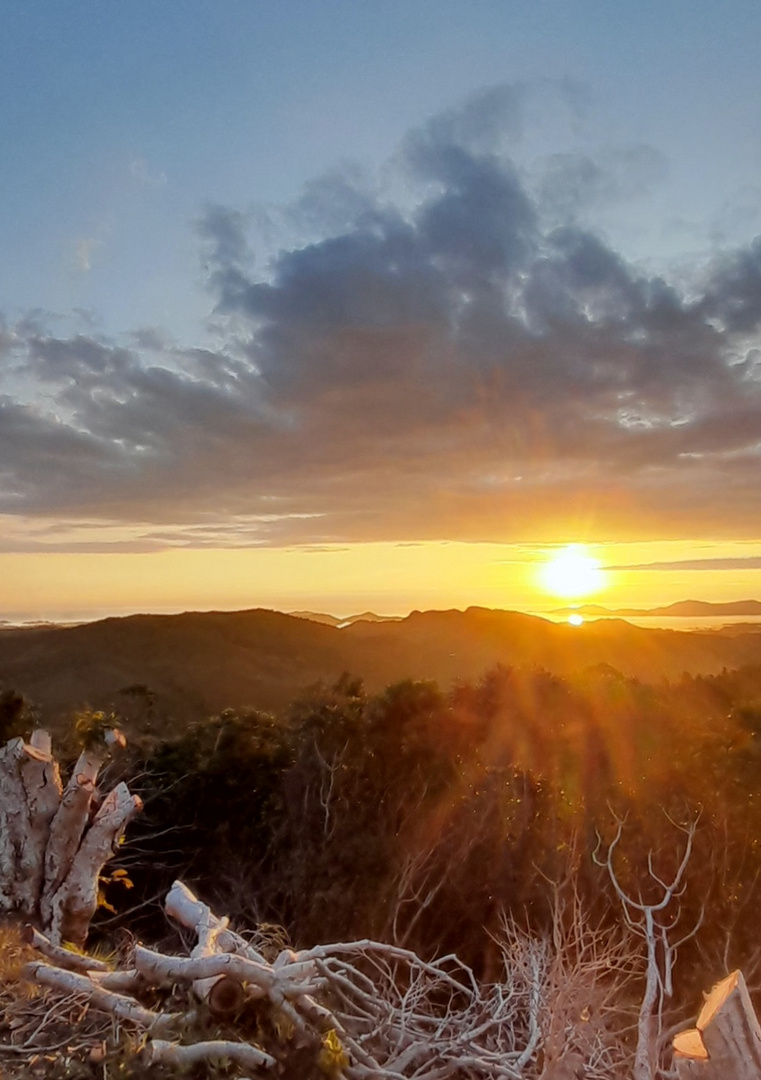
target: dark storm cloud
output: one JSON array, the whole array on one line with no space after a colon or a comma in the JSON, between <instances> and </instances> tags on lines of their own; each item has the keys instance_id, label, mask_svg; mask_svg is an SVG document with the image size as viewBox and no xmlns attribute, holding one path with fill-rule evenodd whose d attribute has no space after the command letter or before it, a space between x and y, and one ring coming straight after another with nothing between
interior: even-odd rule
<instances>
[{"instance_id":1,"label":"dark storm cloud","mask_svg":"<svg viewBox=\"0 0 761 1080\"><path fill-rule=\"evenodd\" d=\"M757 237L745 248L724 257L720 260L709 280L701 310L708 316L718 321L724 330L730 333L751 334L757 331L761 322L761 237Z\"/></svg>"},{"instance_id":2,"label":"dark storm cloud","mask_svg":"<svg viewBox=\"0 0 761 1080\"><path fill-rule=\"evenodd\" d=\"M716 262L688 297L674 282L638 271L578 217L579 207L633 195L656 174L660 163L645 147L584 159L557 158L534 184L506 152L526 125L528 90L521 86L493 88L408 135L393 166L403 188L400 198L381 197L349 172L315 181L293 213L318 239L285 247L259 274L250 235L251 213L209 206L198 225L218 347L179 348L157 330L133 330L126 345L89 333L65 337L38 315L0 333L6 396L0 406L0 511L156 523L139 543L330 543L356 539L531 539L571 527L607 529L608 535L660 536L709 528L714 536L761 528L761 394L756 333L761 317L761 240Z\"/></svg>"}]
</instances>

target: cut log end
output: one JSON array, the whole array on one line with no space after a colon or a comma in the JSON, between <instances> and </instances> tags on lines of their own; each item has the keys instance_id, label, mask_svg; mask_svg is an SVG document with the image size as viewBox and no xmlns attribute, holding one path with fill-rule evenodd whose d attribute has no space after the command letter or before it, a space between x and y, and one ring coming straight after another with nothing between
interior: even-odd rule
<instances>
[{"instance_id":1,"label":"cut log end","mask_svg":"<svg viewBox=\"0 0 761 1080\"><path fill-rule=\"evenodd\" d=\"M245 992L240 982L232 976L222 976L213 984L206 999L209 1010L217 1018L232 1018L240 1012L245 1002Z\"/></svg>"},{"instance_id":2,"label":"cut log end","mask_svg":"<svg viewBox=\"0 0 761 1080\"><path fill-rule=\"evenodd\" d=\"M710 1024L735 990L742 976L740 970L735 970L715 985L706 996L696 1022L696 1028L700 1031L704 1031Z\"/></svg>"},{"instance_id":3,"label":"cut log end","mask_svg":"<svg viewBox=\"0 0 761 1080\"><path fill-rule=\"evenodd\" d=\"M52 756L52 742L50 734L45 729L35 729L32 733L29 740L29 745L49 756Z\"/></svg>"},{"instance_id":4,"label":"cut log end","mask_svg":"<svg viewBox=\"0 0 761 1080\"><path fill-rule=\"evenodd\" d=\"M673 1038L674 1056L692 1060L708 1060L708 1052L703 1041L700 1030L694 1028L681 1032Z\"/></svg>"},{"instance_id":5,"label":"cut log end","mask_svg":"<svg viewBox=\"0 0 761 1080\"><path fill-rule=\"evenodd\" d=\"M741 971L735 971L715 985L706 997L694 1028L680 1033L673 1039L674 1061L680 1079L701 1075L705 1080L757 1080L761 1075L761 1029Z\"/></svg>"},{"instance_id":6,"label":"cut log end","mask_svg":"<svg viewBox=\"0 0 761 1080\"><path fill-rule=\"evenodd\" d=\"M31 742L23 745L23 751L28 758L35 761L43 763L47 763L52 761L52 754L36 747Z\"/></svg>"}]
</instances>

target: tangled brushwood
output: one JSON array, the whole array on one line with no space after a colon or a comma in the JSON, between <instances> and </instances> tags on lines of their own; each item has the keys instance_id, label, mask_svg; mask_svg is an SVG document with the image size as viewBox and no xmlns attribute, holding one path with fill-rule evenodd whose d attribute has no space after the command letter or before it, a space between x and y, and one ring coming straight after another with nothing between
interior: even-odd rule
<instances>
[{"instance_id":1,"label":"tangled brushwood","mask_svg":"<svg viewBox=\"0 0 761 1080\"><path fill-rule=\"evenodd\" d=\"M454 954L430 962L398 945L368 940L330 944L299 951L266 945L259 936L236 932L178 881L166 896L166 915L194 939L189 955L165 955L136 943L117 961L83 952L104 869L141 801L121 783L104 797L97 787L98 772L121 736L99 713L83 729L82 752L65 786L45 731L35 731L28 742L13 738L0 752L0 909L25 924L22 934L7 925L6 968L1 972L0 1058L4 1075L121 1076L150 1067L172 1071L198 1068L235 1076L270 1071L281 1077L411 1078L572 1077L580 1068L590 1080L618 1076L629 1054L623 992L640 971L629 944L585 927L577 899L557 906L554 934L537 939L505 918L497 944L503 960L500 978L485 984Z\"/></svg>"},{"instance_id":2,"label":"tangled brushwood","mask_svg":"<svg viewBox=\"0 0 761 1080\"><path fill-rule=\"evenodd\" d=\"M140 801L122 782L104 796L95 781L113 746L124 741L106 716L88 714L80 756L64 786L45 731L12 740L0 752L0 908L7 920L0 924L0 1079L5 1080L135 1080L146 1075L239 1078L270 1075L281 1080L551 1080L678 1079L740 1080L761 1075L761 1032L743 976L737 970L716 985L691 1029L669 1007L677 948L694 937L703 920L679 929L685 875L699 822L674 823L677 845L671 875L658 868L651 854L629 893L619 852L625 822L621 818L607 849L600 838L593 859L605 872L623 911L624 920L592 922L585 912L573 869L555 885L546 877L553 919L532 931L506 915L489 935L500 962L481 977L454 952L430 960L397 941L353 940L293 950L279 928L237 929L176 880L165 897L164 911L184 945L172 955L125 938L112 956L84 952L91 915L103 902L100 884L125 880L125 868L103 873ZM413 920L426 918L426 899L421 897Z\"/></svg>"},{"instance_id":3,"label":"tangled brushwood","mask_svg":"<svg viewBox=\"0 0 761 1080\"><path fill-rule=\"evenodd\" d=\"M136 944L119 965L54 945L37 930L25 930L28 954L22 973L29 990L4 1012L9 1035L1 1052L8 1058L46 1065L46 1075L76 1075L71 1061L101 1065L110 1058L119 1061L121 1071L155 1065L183 1070L201 1063L228 1076L345 1077L349 1080L462 1077L612 1078L625 1071L632 1055L620 1033L625 1024L617 1009L622 986L637 973L636 962L624 942L615 943L583 926L579 910L571 911L564 942L531 938L506 921L501 943L505 967L500 980L485 986L453 955L428 963L410 951L368 940L269 953L233 929L177 881L166 898L166 913L193 934L194 943L189 955L166 955Z\"/></svg>"}]
</instances>

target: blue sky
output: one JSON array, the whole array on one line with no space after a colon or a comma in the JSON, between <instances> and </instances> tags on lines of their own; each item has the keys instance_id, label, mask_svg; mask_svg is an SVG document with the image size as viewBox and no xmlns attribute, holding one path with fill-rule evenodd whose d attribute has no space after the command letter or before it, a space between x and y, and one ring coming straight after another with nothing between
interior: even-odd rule
<instances>
[{"instance_id":1,"label":"blue sky","mask_svg":"<svg viewBox=\"0 0 761 1080\"><path fill-rule=\"evenodd\" d=\"M658 541L742 543L753 561L761 530L761 148L761 6L751 2L614 4L600 0L257 2L253 0L6 3L0 18L0 552L101 554L387 542L541 543Z\"/></svg>"},{"instance_id":2,"label":"blue sky","mask_svg":"<svg viewBox=\"0 0 761 1080\"><path fill-rule=\"evenodd\" d=\"M203 304L192 223L207 201L242 207L287 204L297 198L306 182L349 161L376 170L393 155L405 131L485 86L518 80L575 79L585 95L587 144L648 144L663 155L663 173L648 200L605 221L634 256L683 256L702 249L711 230L735 240L759 205L761 98L756 45L761 36L761 9L755 4L556 2L293 2L289 3L235 2L18 3L5 1L0 39L0 135L5 150L0 161L0 241L4 255L0 286L4 310L91 308L113 333L138 323L162 321L178 332L197 333ZM553 152L567 133L544 117L545 132L533 131L524 153Z\"/></svg>"}]
</instances>

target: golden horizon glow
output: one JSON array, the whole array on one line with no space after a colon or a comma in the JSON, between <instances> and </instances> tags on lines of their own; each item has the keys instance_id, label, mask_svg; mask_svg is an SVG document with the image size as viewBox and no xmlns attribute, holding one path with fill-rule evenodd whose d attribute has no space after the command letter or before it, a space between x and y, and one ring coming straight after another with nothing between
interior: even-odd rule
<instances>
[{"instance_id":1,"label":"golden horizon glow","mask_svg":"<svg viewBox=\"0 0 761 1080\"><path fill-rule=\"evenodd\" d=\"M606 584L600 561L589 554L585 546L581 544L571 544L556 554L540 568L539 577L544 590L560 598L575 599L589 596L600 591Z\"/></svg>"},{"instance_id":2,"label":"golden horizon glow","mask_svg":"<svg viewBox=\"0 0 761 1080\"><path fill-rule=\"evenodd\" d=\"M323 611L343 618L369 609L381 614L407 615L412 609L463 609L471 605L546 614L559 606L556 593L544 589L540 569L565 549L536 543L428 542L415 543L380 542L284 548L184 549L141 554L122 552L0 552L0 619L85 620L137 612L167 613L188 610L237 610L259 606L284 611L304 610ZM585 553L601 562L606 607L649 608L687 599L722 602L761 597L761 542L672 541L619 543L596 542L580 546ZM730 559L738 565L719 570L669 566L669 560ZM659 564L668 569L651 569L649 564Z\"/></svg>"}]
</instances>

